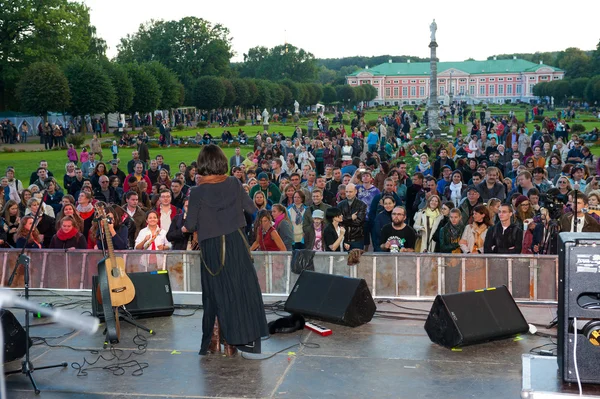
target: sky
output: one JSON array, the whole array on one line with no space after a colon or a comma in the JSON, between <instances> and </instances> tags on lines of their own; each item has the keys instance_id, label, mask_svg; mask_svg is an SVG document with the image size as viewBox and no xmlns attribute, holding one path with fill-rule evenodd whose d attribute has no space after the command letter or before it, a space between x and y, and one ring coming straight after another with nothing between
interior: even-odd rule
<instances>
[{"instance_id":1,"label":"sky","mask_svg":"<svg viewBox=\"0 0 600 399\"><path fill-rule=\"evenodd\" d=\"M558 51L571 47L577 47L583 50L594 50L600 40L600 32L597 28L598 0L583 0L534 2L530 0L507 0L488 2L465 0L393 1L381 0L363 1L357 0L308 2L263 0L249 1L245 0L209 1L187 0L82 0L91 10L91 23L96 26L98 35L107 41L109 59L117 55L117 47L122 37L136 32L141 24L152 19L178 20L186 16L196 16L215 24L220 23L230 30L235 55L231 61L240 62L251 47L262 46L270 48L287 42L310 52L317 58L338 58L354 56L399 55L429 57L430 25L434 17L437 25L437 57L442 61L482 60L495 54Z\"/></svg>"}]
</instances>

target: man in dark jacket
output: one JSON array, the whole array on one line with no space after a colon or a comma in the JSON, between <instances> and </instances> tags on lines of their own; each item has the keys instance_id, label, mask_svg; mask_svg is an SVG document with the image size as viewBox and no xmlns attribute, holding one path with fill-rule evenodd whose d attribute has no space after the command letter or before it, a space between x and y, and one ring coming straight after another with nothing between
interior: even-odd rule
<instances>
[{"instance_id":1,"label":"man in dark jacket","mask_svg":"<svg viewBox=\"0 0 600 399\"><path fill-rule=\"evenodd\" d=\"M359 249L364 249L364 225L366 220L367 208L366 204L356 197L357 193L356 187L353 183L349 183L346 187L346 199L342 201L338 204L338 208L342 211L343 218L342 223L346 229L345 242L350 245L350 249L358 248Z\"/></svg>"},{"instance_id":2,"label":"man in dark jacket","mask_svg":"<svg viewBox=\"0 0 600 399\"><path fill-rule=\"evenodd\" d=\"M115 205L119 206L119 197L115 189L109 185L109 178L105 175L99 176L99 180L100 187L94 188L94 198L99 201L102 201L108 204Z\"/></svg>"},{"instance_id":3,"label":"man in dark jacket","mask_svg":"<svg viewBox=\"0 0 600 399\"><path fill-rule=\"evenodd\" d=\"M513 214L513 209L511 204L501 204L498 216L500 221L494 226L489 229L486 235L484 246L484 253L515 254L520 254L522 249L523 235L522 229L515 224L511 223L511 218Z\"/></svg>"},{"instance_id":4,"label":"man in dark jacket","mask_svg":"<svg viewBox=\"0 0 600 399\"><path fill-rule=\"evenodd\" d=\"M590 214L584 213L584 209L587 208L588 202L588 197L584 194L580 192L577 192L577 215L578 223L576 227L573 221L574 217L573 213L569 213L562 216L559 220L560 228L561 232L600 232L600 225ZM575 191L571 191L568 196L575 197Z\"/></svg>"},{"instance_id":5,"label":"man in dark jacket","mask_svg":"<svg viewBox=\"0 0 600 399\"><path fill-rule=\"evenodd\" d=\"M147 166L150 159L150 156L148 146L139 138L138 137L137 144L137 150L139 155L139 159L143 162L143 164Z\"/></svg>"},{"instance_id":6,"label":"man in dark jacket","mask_svg":"<svg viewBox=\"0 0 600 399\"><path fill-rule=\"evenodd\" d=\"M142 230L146 225L146 217L145 213L138 205L139 198L137 192L133 191L128 191L125 197L126 202L122 207L129 219L122 221L128 228L128 245L131 250L135 247L135 240L140 230Z\"/></svg>"},{"instance_id":7,"label":"man in dark jacket","mask_svg":"<svg viewBox=\"0 0 600 399\"><path fill-rule=\"evenodd\" d=\"M184 231L182 229L184 225L188 207L188 199L186 198L183 203L183 208L184 212L178 214L171 224L168 231L166 236L168 241L172 244L172 250L187 250L187 244L192 234Z\"/></svg>"},{"instance_id":8,"label":"man in dark jacket","mask_svg":"<svg viewBox=\"0 0 600 399\"><path fill-rule=\"evenodd\" d=\"M313 229L313 220L312 215L315 210L321 210L324 214L326 210L331 206L323 202L323 193L321 189L315 188L312 193L312 203L305 212L303 218L303 231L306 233L307 230ZM326 226L326 221L323 217L323 222Z\"/></svg>"},{"instance_id":9,"label":"man in dark jacket","mask_svg":"<svg viewBox=\"0 0 600 399\"><path fill-rule=\"evenodd\" d=\"M455 169L455 165L453 160L448 157L446 148L445 150L443 147L440 151L440 155L438 159L434 162L433 172L433 176L438 180L441 176L441 169L444 165L448 165L453 171Z\"/></svg>"}]
</instances>

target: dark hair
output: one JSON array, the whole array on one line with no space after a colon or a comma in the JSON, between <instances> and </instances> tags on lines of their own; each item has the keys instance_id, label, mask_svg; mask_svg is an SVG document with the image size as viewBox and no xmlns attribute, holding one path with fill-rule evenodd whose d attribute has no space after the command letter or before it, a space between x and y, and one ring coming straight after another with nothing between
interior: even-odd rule
<instances>
[{"instance_id":1,"label":"dark hair","mask_svg":"<svg viewBox=\"0 0 600 399\"><path fill-rule=\"evenodd\" d=\"M455 204L451 201L447 201L442 205L448 207L450 210L455 208Z\"/></svg>"},{"instance_id":2,"label":"dark hair","mask_svg":"<svg viewBox=\"0 0 600 399\"><path fill-rule=\"evenodd\" d=\"M538 189L536 188L532 188L528 191L527 195L530 199L532 195L540 196L540 193Z\"/></svg>"},{"instance_id":3,"label":"dark hair","mask_svg":"<svg viewBox=\"0 0 600 399\"><path fill-rule=\"evenodd\" d=\"M134 195L139 196L138 192L134 191L128 191L126 194L126 200L129 200L131 196L133 196Z\"/></svg>"},{"instance_id":4,"label":"dark hair","mask_svg":"<svg viewBox=\"0 0 600 399\"><path fill-rule=\"evenodd\" d=\"M227 173L228 167L228 161L221 148L214 144L210 144L203 147L199 154L197 159L198 169L198 174L203 176L210 175L223 175Z\"/></svg>"},{"instance_id":5,"label":"dark hair","mask_svg":"<svg viewBox=\"0 0 600 399\"><path fill-rule=\"evenodd\" d=\"M336 207L329 207L331 208L327 208L325 214L326 220L331 223L335 217L342 215L342 213L340 209Z\"/></svg>"}]
</instances>

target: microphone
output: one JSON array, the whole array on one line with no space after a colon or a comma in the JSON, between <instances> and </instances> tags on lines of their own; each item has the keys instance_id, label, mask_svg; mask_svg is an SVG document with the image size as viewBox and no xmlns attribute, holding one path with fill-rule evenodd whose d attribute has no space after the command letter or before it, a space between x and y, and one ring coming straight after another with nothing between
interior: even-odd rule
<instances>
[{"instance_id":1,"label":"microphone","mask_svg":"<svg viewBox=\"0 0 600 399\"><path fill-rule=\"evenodd\" d=\"M11 292L7 290L0 290L0 308L9 307L16 307L28 310L35 313L40 313L49 317L56 323L90 334L94 334L98 329L99 325L99 321L97 318L89 316L83 316L75 312L61 309L53 309L41 306L32 302L19 298Z\"/></svg>"}]
</instances>

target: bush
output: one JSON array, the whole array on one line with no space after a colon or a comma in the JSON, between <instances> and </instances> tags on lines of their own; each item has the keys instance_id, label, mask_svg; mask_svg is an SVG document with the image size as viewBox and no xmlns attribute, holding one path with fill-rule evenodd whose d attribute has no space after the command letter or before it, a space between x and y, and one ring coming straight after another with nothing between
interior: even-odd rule
<instances>
[{"instance_id":1,"label":"bush","mask_svg":"<svg viewBox=\"0 0 600 399\"><path fill-rule=\"evenodd\" d=\"M590 123L588 122L595 123L600 122L600 119L582 119L582 122L586 122Z\"/></svg>"},{"instance_id":2,"label":"bush","mask_svg":"<svg viewBox=\"0 0 600 399\"><path fill-rule=\"evenodd\" d=\"M578 133L585 132L586 130L585 126L582 124L576 123L572 125L571 124L571 129L572 133Z\"/></svg>"},{"instance_id":3,"label":"bush","mask_svg":"<svg viewBox=\"0 0 600 399\"><path fill-rule=\"evenodd\" d=\"M17 151L13 148L5 147L3 147L3 152L9 153L13 153Z\"/></svg>"},{"instance_id":4,"label":"bush","mask_svg":"<svg viewBox=\"0 0 600 399\"><path fill-rule=\"evenodd\" d=\"M375 127L377 124L377 120L368 120L367 123L368 126L371 127Z\"/></svg>"},{"instance_id":5,"label":"bush","mask_svg":"<svg viewBox=\"0 0 600 399\"><path fill-rule=\"evenodd\" d=\"M206 128L207 126L207 122L205 121L202 121L198 122L196 126L199 128Z\"/></svg>"},{"instance_id":6,"label":"bush","mask_svg":"<svg viewBox=\"0 0 600 399\"><path fill-rule=\"evenodd\" d=\"M68 144L72 144L76 148L80 148L85 142L86 138L84 134L77 134L75 135L68 135L67 139L66 140Z\"/></svg>"},{"instance_id":7,"label":"bush","mask_svg":"<svg viewBox=\"0 0 600 399\"><path fill-rule=\"evenodd\" d=\"M303 136L306 136L308 133L307 129L305 128L301 128L301 129Z\"/></svg>"},{"instance_id":8,"label":"bush","mask_svg":"<svg viewBox=\"0 0 600 399\"><path fill-rule=\"evenodd\" d=\"M180 123L175 126L175 130L182 131L185 129L185 125L182 123Z\"/></svg>"},{"instance_id":9,"label":"bush","mask_svg":"<svg viewBox=\"0 0 600 399\"><path fill-rule=\"evenodd\" d=\"M242 120L238 120L238 125L241 127L246 125L247 121L244 119L240 119Z\"/></svg>"},{"instance_id":10,"label":"bush","mask_svg":"<svg viewBox=\"0 0 600 399\"><path fill-rule=\"evenodd\" d=\"M533 121L538 122L540 122L544 120L544 116L542 115L535 115L533 119Z\"/></svg>"},{"instance_id":11,"label":"bush","mask_svg":"<svg viewBox=\"0 0 600 399\"><path fill-rule=\"evenodd\" d=\"M158 129L154 126L144 126L141 130L141 131L146 133L148 136L149 137L153 137L158 131Z\"/></svg>"},{"instance_id":12,"label":"bush","mask_svg":"<svg viewBox=\"0 0 600 399\"><path fill-rule=\"evenodd\" d=\"M350 123L351 123L349 119L343 119L342 122L344 125L350 125Z\"/></svg>"}]
</instances>

